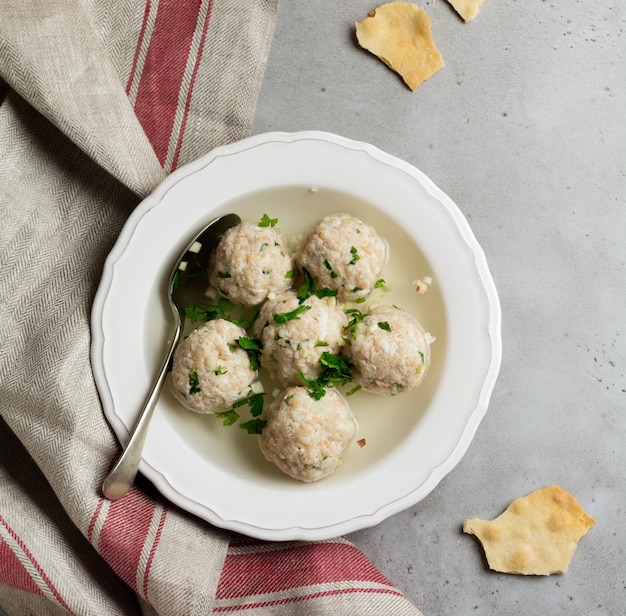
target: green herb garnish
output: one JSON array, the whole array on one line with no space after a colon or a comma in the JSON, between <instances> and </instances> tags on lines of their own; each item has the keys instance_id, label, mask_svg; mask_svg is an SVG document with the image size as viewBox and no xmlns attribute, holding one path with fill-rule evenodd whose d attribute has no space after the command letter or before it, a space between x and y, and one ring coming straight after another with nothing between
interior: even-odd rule
<instances>
[{"instance_id":1,"label":"green herb garnish","mask_svg":"<svg viewBox=\"0 0 626 616\"><path fill-rule=\"evenodd\" d=\"M227 318L231 311L235 308L235 304L226 298L219 298L218 303L214 305L208 304L188 305L185 309L185 316L190 320L194 322L207 322L216 319L220 317Z\"/></svg>"},{"instance_id":2,"label":"green herb garnish","mask_svg":"<svg viewBox=\"0 0 626 616\"><path fill-rule=\"evenodd\" d=\"M349 318L349 322L344 329L348 330L353 329L353 337L354 335L354 329L367 315L359 310L355 308L345 310L346 314Z\"/></svg>"},{"instance_id":3,"label":"green herb garnish","mask_svg":"<svg viewBox=\"0 0 626 616\"><path fill-rule=\"evenodd\" d=\"M316 282L314 278L306 268L303 268L303 281L299 287L297 293L298 300L302 303L306 299L310 296L315 293L316 286Z\"/></svg>"},{"instance_id":4,"label":"green herb garnish","mask_svg":"<svg viewBox=\"0 0 626 616\"><path fill-rule=\"evenodd\" d=\"M320 363L322 367L320 375L315 379L307 379L301 372L298 376L310 396L315 400L319 400L326 394L326 388L344 386L352 381L352 365L346 357L328 352L323 352L320 358ZM350 393L355 393L361 386L352 389Z\"/></svg>"},{"instance_id":5,"label":"green herb garnish","mask_svg":"<svg viewBox=\"0 0 626 616\"><path fill-rule=\"evenodd\" d=\"M257 225L260 227L273 227L277 224L278 220L277 218L271 218L266 214L265 213Z\"/></svg>"},{"instance_id":6,"label":"green herb garnish","mask_svg":"<svg viewBox=\"0 0 626 616\"><path fill-rule=\"evenodd\" d=\"M330 274L331 279L336 279L339 275L334 269L328 260L324 260L323 264L329 272Z\"/></svg>"},{"instance_id":7,"label":"green herb garnish","mask_svg":"<svg viewBox=\"0 0 626 616\"><path fill-rule=\"evenodd\" d=\"M377 324L379 328L386 331L391 332L391 327L388 322L384 321L380 322L377 323Z\"/></svg>"},{"instance_id":8,"label":"green herb garnish","mask_svg":"<svg viewBox=\"0 0 626 616\"><path fill-rule=\"evenodd\" d=\"M297 296L300 302L301 303L309 297L314 295L321 299L325 297L333 297L337 295L337 290L331 289L327 287L317 290L317 282L307 269L303 267L303 281L299 287L297 292Z\"/></svg>"},{"instance_id":9,"label":"green herb garnish","mask_svg":"<svg viewBox=\"0 0 626 616\"><path fill-rule=\"evenodd\" d=\"M260 361L259 357L263 347L262 343L258 338L238 337L237 344L241 348L247 352L252 370L258 370L260 366Z\"/></svg>"},{"instance_id":10,"label":"green herb garnish","mask_svg":"<svg viewBox=\"0 0 626 616\"><path fill-rule=\"evenodd\" d=\"M248 405L250 408L250 412L253 417L257 417L261 415L263 410L264 393L254 393L234 403L231 407L233 410L242 406Z\"/></svg>"},{"instance_id":11,"label":"green herb garnish","mask_svg":"<svg viewBox=\"0 0 626 616\"><path fill-rule=\"evenodd\" d=\"M293 320L299 319L299 315L306 311L311 309L310 305L302 304L292 311L284 313L273 313L273 317L275 322L279 324L283 324Z\"/></svg>"},{"instance_id":12,"label":"green herb garnish","mask_svg":"<svg viewBox=\"0 0 626 616\"><path fill-rule=\"evenodd\" d=\"M248 434L260 434L266 423L265 420L260 419L263 409L263 401L264 393L254 393L234 403L229 410L221 412L215 414L216 417L223 420L223 425L228 426L232 425L238 421L241 415L235 410L247 404L250 408L250 413L253 419L241 423L240 427L248 432Z\"/></svg>"},{"instance_id":13,"label":"green herb garnish","mask_svg":"<svg viewBox=\"0 0 626 616\"><path fill-rule=\"evenodd\" d=\"M303 384L309 396L315 400L319 400L325 396L326 392L324 385L319 382L319 379L307 379L301 372L298 376L298 378Z\"/></svg>"},{"instance_id":14,"label":"green herb garnish","mask_svg":"<svg viewBox=\"0 0 626 616\"><path fill-rule=\"evenodd\" d=\"M190 391L188 392L192 395L199 393L201 390L199 386L199 380L198 375L196 370L189 371L189 378L188 376Z\"/></svg>"},{"instance_id":15,"label":"green herb garnish","mask_svg":"<svg viewBox=\"0 0 626 616\"><path fill-rule=\"evenodd\" d=\"M267 421L260 418L255 418L240 424L240 428L245 429L248 434L255 434L260 435L264 428L267 423Z\"/></svg>"},{"instance_id":16,"label":"green herb garnish","mask_svg":"<svg viewBox=\"0 0 626 616\"><path fill-rule=\"evenodd\" d=\"M359 257L357 248L353 245L350 250L350 252L352 256L351 261L350 259L349 264L356 264L356 262L361 258Z\"/></svg>"},{"instance_id":17,"label":"green herb garnish","mask_svg":"<svg viewBox=\"0 0 626 616\"><path fill-rule=\"evenodd\" d=\"M323 287L323 288L315 292L316 296L321 299L325 297L333 297L337 296L338 292L334 289L330 289L329 287Z\"/></svg>"},{"instance_id":18,"label":"green herb garnish","mask_svg":"<svg viewBox=\"0 0 626 616\"><path fill-rule=\"evenodd\" d=\"M232 409L227 411L216 413L215 416L223 420L223 425L228 426L233 425L239 418L239 414Z\"/></svg>"},{"instance_id":19,"label":"green herb garnish","mask_svg":"<svg viewBox=\"0 0 626 616\"><path fill-rule=\"evenodd\" d=\"M247 404L250 408L250 414L254 418L240 424L239 428L246 430L248 434L261 434L261 433L267 422L260 418L263 410L264 397L265 393L256 393L250 395L246 398L237 402L233 406L233 408L239 407Z\"/></svg>"},{"instance_id":20,"label":"green herb garnish","mask_svg":"<svg viewBox=\"0 0 626 616\"><path fill-rule=\"evenodd\" d=\"M320 358L320 363L324 367L318 380L322 382L325 386L342 386L352 381L352 366L350 362L346 357L328 352L323 352Z\"/></svg>"}]
</instances>

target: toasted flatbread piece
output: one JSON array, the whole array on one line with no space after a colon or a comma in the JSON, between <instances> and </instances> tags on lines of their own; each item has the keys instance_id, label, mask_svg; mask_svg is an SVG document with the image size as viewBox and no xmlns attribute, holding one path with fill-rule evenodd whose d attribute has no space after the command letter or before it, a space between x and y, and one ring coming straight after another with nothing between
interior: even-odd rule
<instances>
[{"instance_id":1,"label":"toasted flatbread piece","mask_svg":"<svg viewBox=\"0 0 626 616\"><path fill-rule=\"evenodd\" d=\"M399 74L413 92L422 82L446 65L431 36L431 20L423 9L410 2L392 2L383 5L371 12L367 18L361 22L356 23L356 35L360 46L377 56L393 70Z\"/></svg>"},{"instance_id":2,"label":"toasted flatbread piece","mask_svg":"<svg viewBox=\"0 0 626 616\"><path fill-rule=\"evenodd\" d=\"M466 22L471 21L477 14L481 6L485 0L448 0L448 1L462 18Z\"/></svg>"},{"instance_id":3,"label":"toasted flatbread piece","mask_svg":"<svg viewBox=\"0 0 626 616\"><path fill-rule=\"evenodd\" d=\"M464 532L474 535L479 539L485 551L489 567L498 572L528 575L547 575L567 572L570 561L577 547L579 541L595 523L584 511L573 496L554 485L533 492L525 497L514 500L506 511L492 521L477 519L466 520L463 527Z\"/></svg>"}]
</instances>

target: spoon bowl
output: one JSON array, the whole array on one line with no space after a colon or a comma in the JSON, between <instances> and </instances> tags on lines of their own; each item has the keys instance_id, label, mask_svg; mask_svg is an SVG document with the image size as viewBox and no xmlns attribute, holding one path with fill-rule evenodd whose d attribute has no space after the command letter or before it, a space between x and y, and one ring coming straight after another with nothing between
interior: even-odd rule
<instances>
[{"instance_id":1,"label":"spoon bowl","mask_svg":"<svg viewBox=\"0 0 626 616\"><path fill-rule=\"evenodd\" d=\"M166 378L173 353L180 337L185 317L186 306L197 302L203 297L208 285L208 264L214 249L222 235L230 228L240 223L241 219L236 214L228 214L213 220L188 242L180 256L176 259L167 282L166 292L173 316L173 331L166 354L141 411L126 447L103 483L102 488L103 495L110 500L117 500L123 497L132 487L137 474L152 415Z\"/></svg>"}]
</instances>

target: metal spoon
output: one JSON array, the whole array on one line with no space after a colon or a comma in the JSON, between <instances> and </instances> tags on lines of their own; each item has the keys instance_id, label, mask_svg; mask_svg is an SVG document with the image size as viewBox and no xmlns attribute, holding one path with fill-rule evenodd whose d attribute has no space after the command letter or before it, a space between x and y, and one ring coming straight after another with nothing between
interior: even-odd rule
<instances>
[{"instance_id":1,"label":"metal spoon","mask_svg":"<svg viewBox=\"0 0 626 616\"><path fill-rule=\"evenodd\" d=\"M187 245L175 263L167 282L166 292L173 315L175 328L168 351L155 380L126 447L117 462L104 481L102 491L105 497L111 500L121 499L130 489L137 474L151 418L165 380L173 353L180 336L185 313L185 306L194 303L201 302L208 285L207 270L209 259L220 237L230 228L240 223L241 219L236 214L228 214L212 221L192 240Z\"/></svg>"}]
</instances>

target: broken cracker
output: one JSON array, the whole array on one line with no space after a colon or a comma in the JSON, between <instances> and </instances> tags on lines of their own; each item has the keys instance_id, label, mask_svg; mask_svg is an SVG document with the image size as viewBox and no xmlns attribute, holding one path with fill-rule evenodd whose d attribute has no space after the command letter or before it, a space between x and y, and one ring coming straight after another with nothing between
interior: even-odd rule
<instances>
[{"instance_id":1,"label":"broken cracker","mask_svg":"<svg viewBox=\"0 0 626 616\"><path fill-rule=\"evenodd\" d=\"M515 500L502 514L493 520L467 519L463 526L463 532L477 536L483 546L489 566L493 571L527 575L547 575L567 572L570 561L580 540L595 523L581 507L574 497L556 485L552 485Z\"/></svg>"},{"instance_id":2,"label":"broken cracker","mask_svg":"<svg viewBox=\"0 0 626 616\"><path fill-rule=\"evenodd\" d=\"M481 6L485 0L448 0L448 1L465 22L471 21L477 14Z\"/></svg>"},{"instance_id":3,"label":"broken cracker","mask_svg":"<svg viewBox=\"0 0 626 616\"><path fill-rule=\"evenodd\" d=\"M413 92L423 82L443 67L445 63L432 38L431 31L432 22L424 10L411 2L393 2L382 5L371 12L365 20L356 23L356 34L359 45L375 55L403 78Z\"/></svg>"}]
</instances>

